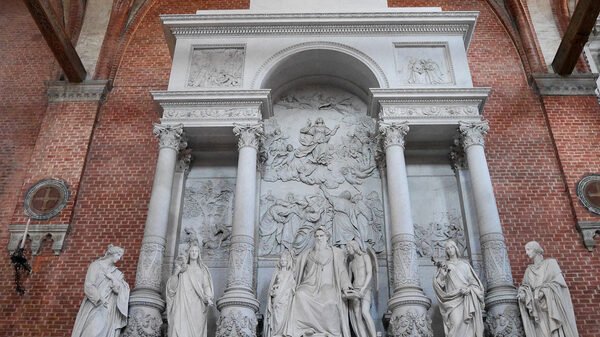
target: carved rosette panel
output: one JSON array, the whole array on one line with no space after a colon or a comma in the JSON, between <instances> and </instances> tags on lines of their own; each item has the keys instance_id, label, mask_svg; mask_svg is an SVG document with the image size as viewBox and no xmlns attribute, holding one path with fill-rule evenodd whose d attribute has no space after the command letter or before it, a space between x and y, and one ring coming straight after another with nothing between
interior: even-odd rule
<instances>
[{"instance_id":1,"label":"carved rosette panel","mask_svg":"<svg viewBox=\"0 0 600 337\"><path fill-rule=\"evenodd\" d=\"M394 286L394 292L398 289L403 287L412 286L420 287L420 284L418 272L418 261L417 248L414 236L409 234L400 234L392 237L392 242Z\"/></svg>"},{"instance_id":2,"label":"carved rosette panel","mask_svg":"<svg viewBox=\"0 0 600 337\"><path fill-rule=\"evenodd\" d=\"M254 246L252 237L240 236L236 236L232 238L229 261L229 272L228 276L227 289L234 288L240 288L252 289L253 285L253 266Z\"/></svg>"},{"instance_id":3,"label":"carved rosette panel","mask_svg":"<svg viewBox=\"0 0 600 337\"><path fill-rule=\"evenodd\" d=\"M183 137L183 124L175 125L170 125L154 124L153 133L159 140L159 149L170 148L178 151L187 147L187 143L181 141L185 139Z\"/></svg>"},{"instance_id":4,"label":"carved rosette panel","mask_svg":"<svg viewBox=\"0 0 600 337\"><path fill-rule=\"evenodd\" d=\"M234 135L238 137L238 149L242 149L244 147L251 147L258 150L261 140L264 134L263 126L261 122L260 124L248 125L235 125L233 129Z\"/></svg>"},{"instance_id":5,"label":"carved rosette panel","mask_svg":"<svg viewBox=\"0 0 600 337\"><path fill-rule=\"evenodd\" d=\"M125 337L162 337L162 329L161 329L163 321L160 313L157 309L135 306L131 308L129 316L128 323L122 336Z\"/></svg>"},{"instance_id":6,"label":"carved rosette panel","mask_svg":"<svg viewBox=\"0 0 600 337\"><path fill-rule=\"evenodd\" d=\"M491 337L524 337L525 335L519 311L516 306L506 306L502 312L488 312L485 323L486 334L484 335Z\"/></svg>"},{"instance_id":7,"label":"carved rosette panel","mask_svg":"<svg viewBox=\"0 0 600 337\"><path fill-rule=\"evenodd\" d=\"M379 122L379 130L383 143L383 147L386 149L391 146L399 146L404 148L405 144L405 137L409 130L408 122L396 123L389 123Z\"/></svg>"},{"instance_id":8,"label":"carved rosette panel","mask_svg":"<svg viewBox=\"0 0 600 337\"><path fill-rule=\"evenodd\" d=\"M513 280L510 268L510 264L503 234L499 233L492 233L481 236L481 243L488 289L497 285L513 284Z\"/></svg>"},{"instance_id":9,"label":"carved rosette panel","mask_svg":"<svg viewBox=\"0 0 600 337\"><path fill-rule=\"evenodd\" d=\"M140 261L138 264L136 275L136 288L149 288L160 292L161 288L161 269L163 256L165 249L165 239L158 237L145 237L140 252Z\"/></svg>"},{"instance_id":10,"label":"carved rosette panel","mask_svg":"<svg viewBox=\"0 0 600 337\"><path fill-rule=\"evenodd\" d=\"M257 318L253 315L248 315L244 312L240 310L232 309L221 315L217 323L216 337L256 337Z\"/></svg>"},{"instance_id":11,"label":"carved rosette panel","mask_svg":"<svg viewBox=\"0 0 600 337\"><path fill-rule=\"evenodd\" d=\"M388 336L399 337L433 337L433 332L431 328L431 320L426 311L420 313L415 310L408 310L408 311L400 314L394 313L391 318L388 330Z\"/></svg>"},{"instance_id":12,"label":"carved rosette panel","mask_svg":"<svg viewBox=\"0 0 600 337\"><path fill-rule=\"evenodd\" d=\"M473 145L477 145L484 146L484 139L486 135L489 130L489 123L486 121L482 121L478 122L468 122L470 123L461 122L459 126L459 130L461 137L462 142L464 150Z\"/></svg>"}]
</instances>

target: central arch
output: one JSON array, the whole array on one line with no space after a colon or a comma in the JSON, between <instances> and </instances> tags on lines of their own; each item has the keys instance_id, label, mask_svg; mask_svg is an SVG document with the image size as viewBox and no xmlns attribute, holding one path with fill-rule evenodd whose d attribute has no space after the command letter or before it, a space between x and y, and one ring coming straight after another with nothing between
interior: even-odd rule
<instances>
[{"instance_id":1,"label":"central arch","mask_svg":"<svg viewBox=\"0 0 600 337\"><path fill-rule=\"evenodd\" d=\"M356 49L342 44L330 42L310 42L295 45L282 50L272 56L259 69L252 83L253 89L272 89L273 100L275 101L280 93L291 86L304 82L328 82L354 93L366 102L369 95L369 88L386 88L390 86L383 71L375 61L367 55Z\"/></svg>"}]
</instances>

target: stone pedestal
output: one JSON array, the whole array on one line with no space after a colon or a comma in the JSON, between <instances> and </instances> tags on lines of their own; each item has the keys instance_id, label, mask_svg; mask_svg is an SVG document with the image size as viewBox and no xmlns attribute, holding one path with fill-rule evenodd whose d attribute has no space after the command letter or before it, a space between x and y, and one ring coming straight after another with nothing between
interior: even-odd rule
<instances>
[{"instance_id":1,"label":"stone pedestal","mask_svg":"<svg viewBox=\"0 0 600 337\"><path fill-rule=\"evenodd\" d=\"M404 153L405 137L409 130L408 123L385 123L381 122L378 129L382 135L386 158L387 186L390 210L393 270L393 294L387 303L392 314L390 322L389 334L395 337L402 336L413 336L428 337L432 336L431 323L428 314L428 310L431 305L430 299L425 296L419 282L418 259L412 218Z\"/></svg>"},{"instance_id":2,"label":"stone pedestal","mask_svg":"<svg viewBox=\"0 0 600 337\"><path fill-rule=\"evenodd\" d=\"M167 126L156 124L153 131L159 139L159 151L154 180L136 275L135 287L130 296L130 317L124 333L125 337L161 337L162 320L161 315L165 308L165 302L161 295L162 262L164 256L173 182L178 151L186 146L182 144L183 126Z\"/></svg>"},{"instance_id":3,"label":"stone pedestal","mask_svg":"<svg viewBox=\"0 0 600 337\"><path fill-rule=\"evenodd\" d=\"M480 239L486 274L486 296L485 300L487 315L486 324L491 336L524 336L516 297L517 292L514 286L507 251L488 167L484 151L484 138L489 129L488 122L481 122L461 123L459 127L462 142L466 155L470 173L480 235Z\"/></svg>"},{"instance_id":4,"label":"stone pedestal","mask_svg":"<svg viewBox=\"0 0 600 337\"><path fill-rule=\"evenodd\" d=\"M254 288L254 254L255 248L254 241L256 210L256 199L257 157L260 140L263 134L263 129L261 124L242 126L235 126L233 132L238 138L238 147L239 151L235 198L233 223L228 271L227 286L222 297L217 302L217 307L221 313L218 324L216 337L255 337L257 322L256 314L259 307Z\"/></svg>"}]
</instances>

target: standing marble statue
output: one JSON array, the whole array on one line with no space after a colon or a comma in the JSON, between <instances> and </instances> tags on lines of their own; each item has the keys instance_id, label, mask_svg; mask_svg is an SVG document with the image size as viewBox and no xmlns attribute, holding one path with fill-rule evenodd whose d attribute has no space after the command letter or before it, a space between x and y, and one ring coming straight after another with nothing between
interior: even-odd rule
<instances>
[{"instance_id":1,"label":"standing marble statue","mask_svg":"<svg viewBox=\"0 0 600 337\"><path fill-rule=\"evenodd\" d=\"M213 304L214 291L212 280L208 269L202 261L200 257L200 250L198 244L192 243L188 251L187 255L182 258L178 258L173 275L168 279L166 291L167 305L167 316L169 327L169 337L207 337L207 310L209 306Z\"/></svg>"},{"instance_id":2,"label":"standing marble statue","mask_svg":"<svg viewBox=\"0 0 600 337\"><path fill-rule=\"evenodd\" d=\"M269 288L269 293L265 321L265 337L280 337L285 335L285 324L288 319L291 302L296 286L293 269L293 260L289 251L285 250L282 254L280 259L277 265L277 269L272 278Z\"/></svg>"},{"instance_id":3,"label":"standing marble statue","mask_svg":"<svg viewBox=\"0 0 600 337\"><path fill-rule=\"evenodd\" d=\"M346 266L345 255L342 250L327 244L330 236L325 227L318 227L314 233L315 244L313 248L301 254L298 258L296 273L296 278L298 285L292 302L290 314L287 322L286 335L293 337L308 336L350 337L350 331L348 321L348 311L346 302L342 297L351 287Z\"/></svg>"},{"instance_id":4,"label":"standing marble statue","mask_svg":"<svg viewBox=\"0 0 600 337\"><path fill-rule=\"evenodd\" d=\"M553 259L544 259L542 247L534 240L525 245L526 254L533 262L526 269L522 284L519 288L518 293L519 305L526 335L528 337L578 337L578 333L570 293L557 261Z\"/></svg>"},{"instance_id":5,"label":"standing marble statue","mask_svg":"<svg viewBox=\"0 0 600 337\"><path fill-rule=\"evenodd\" d=\"M444 328L446 337L483 337L484 330L483 323L482 314L484 303L484 289L482 284L477 275L469 263L459 258L459 249L457 244L452 240L448 240L445 244L445 249L447 260L443 262L436 263L438 268L433 283L443 320Z\"/></svg>"},{"instance_id":6,"label":"standing marble statue","mask_svg":"<svg viewBox=\"0 0 600 337\"><path fill-rule=\"evenodd\" d=\"M362 249L357 241L354 240L347 243L346 248L349 259L349 268L352 284L351 290L347 292L347 297L349 302L350 320L354 333L358 337L375 337L376 333L375 324L370 312L372 300L372 285L377 276L377 262L374 251L369 247L366 251Z\"/></svg>"},{"instance_id":7,"label":"standing marble statue","mask_svg":"<svg viewBox=\"0 0 600 337\"><path fill-rule=\"evenodd\" d=\"M87 272L84 287L85 296L79 310L72 333L72 337L119 337L122 328L127 325L129 293L129 287L122 274L115 265L122 257L125 249L111 244L107 249L104 256L91 263Z\"/></svg>"}]
</instances>

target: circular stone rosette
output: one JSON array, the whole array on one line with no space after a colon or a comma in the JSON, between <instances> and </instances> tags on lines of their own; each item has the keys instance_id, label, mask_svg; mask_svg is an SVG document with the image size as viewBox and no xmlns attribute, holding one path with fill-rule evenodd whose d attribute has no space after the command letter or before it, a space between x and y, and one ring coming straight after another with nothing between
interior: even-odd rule
<instances>
[{"instance_id":1,"label":"circular stone rosette","mask_svg":"<svg viewBox=\"0 0 600 337\"><path fill-rule=\"evenodd\" d=\"M581 202L589 211L600 215L600 175L588 175L582 179L578 182L576 191L578 197Z\"/></svg>"},{"instance_id":2,"label":"circular stone rosette","mask_svg":"<svg viewBox=\"0 0 600 337\"><path fill-rule=\"evenodd\" d=\"M26 213L31 219L38 220L47 220L59 214L65 207L69 198L69 191L66 182L58 179L51 178L39 181L31 187L30 187L25 196L24 205Z\"/></svg>"}]
</instances>

